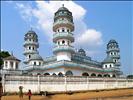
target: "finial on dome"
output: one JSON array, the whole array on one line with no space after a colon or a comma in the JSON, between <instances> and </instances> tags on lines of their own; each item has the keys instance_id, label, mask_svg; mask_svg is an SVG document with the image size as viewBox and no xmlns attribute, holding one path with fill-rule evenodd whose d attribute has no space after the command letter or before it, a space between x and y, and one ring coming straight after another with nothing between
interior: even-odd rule
<instances>
[{"instance_id":1,"label":"finial on dome","mask_svg":"<svg viewBox=\"0 0 133 100\"><path fill-rule=\"evenodd\" d=\"M33 30L32 26L31 28L31 32Z\"/></svg>"},{"instance_id":2,"label":"finial on dome","mask_svg":"<svg viewBox=\"0 0 133 100\"><path fill-rule=\"evenodd\" d=\"M64 4L62 4L62 7L64 7Z\"/></svg>"}]
</instances>

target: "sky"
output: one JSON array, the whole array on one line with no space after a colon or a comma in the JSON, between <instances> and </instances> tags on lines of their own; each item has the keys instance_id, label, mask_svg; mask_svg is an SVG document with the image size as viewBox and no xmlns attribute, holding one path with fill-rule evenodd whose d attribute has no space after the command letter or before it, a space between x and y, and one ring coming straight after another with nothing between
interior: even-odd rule
<instances>
[{"instance_id":1,"label":"sky","mask_svg":"<svg viewBox=\"0 0 133 100\"><path fill-rule=\"evenodd\" d=\"M99 61L103 61L103 60L106 56L106 46L110 39L114 39L119 43L121 59L121 65L122 63L121 69L124 73L125 74L132 74L133 72L133 51L132 53L133 48L132 33L133 33L132 28L133 20L132 22L133 10L133 2L129 1L1 1L1 50L3 50L11 52L18 58L23 61L24 59L23 51L24 51L23 45L24 41L24 35L32 28L37 33L39 40L39 46L40 44L39 50L38 50L41 56L45 59L45 58L53 55L52 49L54 45L52 41L52 37L54 32L52 30L54 14L62 5L63 3L65 7L66 7L71 11L73 15L75 28L74 35L75 39L75 43L73 44L76 50L80 48L86 49L85 50L88 56L92 57L92 59Z\"/></svg>"}]
</instances>

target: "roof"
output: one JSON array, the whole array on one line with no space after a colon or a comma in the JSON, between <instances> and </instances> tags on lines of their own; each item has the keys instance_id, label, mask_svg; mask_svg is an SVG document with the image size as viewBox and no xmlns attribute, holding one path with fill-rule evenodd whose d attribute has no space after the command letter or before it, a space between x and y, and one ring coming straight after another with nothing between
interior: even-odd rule
<instances>
[{"instance_id":1,"label":"roof","mask_svg":"<svg viewBox=\"0 0 133 100\"><path fill-rule=\"evenodd\" d=\"M18 62L22 61L18 59L12 55L10 56L2 59L5 60L9 60L20 61Z\"/></svg>"},{"instance_id":2,"label":"roof","mask_svg":"<svg viewBox=\"0 0 133 100\"><path fill-rule=\"evenodd\" d=\"M103 61L102 63L113 63L113 59L109 56L107 56Z\"/></svg>"},{"instance_id":3,"label":"roof","mask_svg":"<svg viewBox=\"0 0 133 100\"><path fill-rule=\"evenodd\" d=\"M30 61L31 60L43 60L41 56L38 54L35 54L31 55Z\"/></svg>"}]
</instances>

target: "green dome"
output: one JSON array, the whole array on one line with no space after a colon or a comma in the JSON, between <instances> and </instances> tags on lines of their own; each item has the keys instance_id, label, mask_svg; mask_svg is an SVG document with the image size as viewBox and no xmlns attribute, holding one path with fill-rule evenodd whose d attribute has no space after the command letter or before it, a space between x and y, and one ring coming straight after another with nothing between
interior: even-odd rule
<instances>
[{"instance_id":1,"label":"green dome","mask_svg":"<svg viewBox=\"0 0 133 100\"><path fill-rule=\"evenodd\" d=\"M113 63L113 59L111 57L107 56L103 61L103 63Z\"/></svg>"},{"instance_id":2,"label":"green dome","mask_svg":"<svg viewBox=\"0 0 133 100\"><path fill-rule=\"evenodd\" d=\"M31 60L43 60L41 56L38 54L35 54L31 55L30 61Z\"/></svg>"}]
</instances>

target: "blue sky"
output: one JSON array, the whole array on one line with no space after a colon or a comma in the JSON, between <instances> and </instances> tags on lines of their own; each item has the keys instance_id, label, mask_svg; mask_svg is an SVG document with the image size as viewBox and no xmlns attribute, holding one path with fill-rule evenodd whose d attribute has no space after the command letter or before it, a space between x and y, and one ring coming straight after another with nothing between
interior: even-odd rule
<instances>
[{"instance_id":1,"label":"blue sky","mask_svg":"<svg viewBox=\"0 0 133 100\"><path fill-rule=\"evenodd\" d=\"M52 52L52 48L54 45L52 42L52 33L53 35L52 29L53 13L60 7L62 3L64 3L67 8L72 11L74 19L75 27L75 31L74 33L76 41L75 41L74 45L77 49L81 47L85 49L88 55L92 57L92 59L99 60L97 61L102 61L106 56L105 49L106 51L106 45L110 39L114 39L118 42L120 47L121 61L122 64L121 69L125 74L129 74L133 73L133 55L132 51L133 47L132 40L132 23L133 25L132 17L133 11L132 3L128 1L129 2L120 1L122 2L115 1L111 2L103 1L105 2L99 1L78 1L74 2L72 1L68 3L68 2L47 2L41 1L41 3L36 1L26 2L21 1L9 2L2 1L1 5L1 48L2 50L6 50L10 52L13 51L14 55L20 59L23 60L24 58L23 53L24 47L23 49L24 35L29 30L32 25L34 31L36 32L39 37L39 41L40 45L39 51L40 55L44 58L53 55Z\"/></svg>"}]
</instances>

